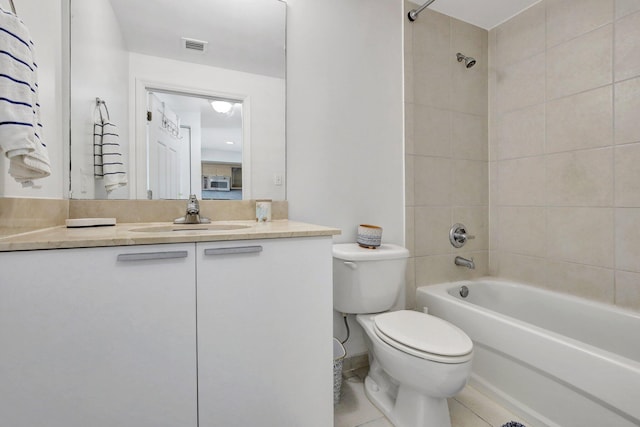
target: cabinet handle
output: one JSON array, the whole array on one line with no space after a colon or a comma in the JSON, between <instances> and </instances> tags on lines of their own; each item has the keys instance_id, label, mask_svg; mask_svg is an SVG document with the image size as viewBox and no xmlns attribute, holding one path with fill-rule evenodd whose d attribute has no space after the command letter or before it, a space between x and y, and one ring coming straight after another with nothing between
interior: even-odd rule
<instances>
[{"instance_id":1,"label":"cabinet handle","mask_svg":"<svg viewBox=\"0 0 640 427\"><path fill-rule=\"evenodd\" d=\"M252 253L258 253L263 251L263 247L259 245L254 246L229 247L219 248L213 248L205 249L204 253L206 256L213 255L239 254Z\"/></svg>"},{"instance_id":2,"label":"cabinet handle","mask_svg":"<svg viewBox=\"0 0 640 427\"><path fill-rule=\"evenodd\" d=\"M156 252L138 253L118 254L117 259L119 261L125 262L132 261L157 260L173 259L184 258L188 258L188 251L167 251L165 252Z\"/></svg>"}]
</instances>

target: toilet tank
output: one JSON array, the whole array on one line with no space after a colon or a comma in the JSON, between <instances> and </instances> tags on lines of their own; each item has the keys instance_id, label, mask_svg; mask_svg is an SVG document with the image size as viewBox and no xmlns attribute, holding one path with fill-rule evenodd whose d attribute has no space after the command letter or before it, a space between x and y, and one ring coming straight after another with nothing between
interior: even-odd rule
<instances>
[{"instance_id":1,"label":"toilet tank","mask_svg":"<svg viewBox=\"0 0 640 427\"><path fill-rule=\"evenodd\" d=\"M345 244L334 244L333 249L333 289L334 309L339 312L353 314L382 312L392 308L402 288L405 284L405 275L407 260L409 252L406 248L391 244L384 244L375 249L363 248L353 242Z\"/></svg>"}]
</instances>

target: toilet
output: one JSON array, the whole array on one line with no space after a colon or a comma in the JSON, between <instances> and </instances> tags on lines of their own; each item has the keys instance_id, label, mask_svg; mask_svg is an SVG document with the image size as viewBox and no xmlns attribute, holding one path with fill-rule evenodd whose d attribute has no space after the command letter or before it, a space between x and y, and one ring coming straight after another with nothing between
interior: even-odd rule
<instances>
[{"instance_id":1,"label":"toilet","mask_svg":"<svg viewBox=\"0 0 640 427\"><path fill-rule=\"evenodd\" d=\"M370 368L364 384L366 397L397 427L451 427L447 399L459 393L464 387L471 372L473 345L469 337L459 328L439 318L415 311L405 310L389 311L397 300L404 285L406 264L409 253L407 249L393 244L384 244L375 249L363 248L354 243L333 245L333 267L334 309L340 313L355 314L358 322L364 329L369 356Z\"/></svg>"}]
</instances>

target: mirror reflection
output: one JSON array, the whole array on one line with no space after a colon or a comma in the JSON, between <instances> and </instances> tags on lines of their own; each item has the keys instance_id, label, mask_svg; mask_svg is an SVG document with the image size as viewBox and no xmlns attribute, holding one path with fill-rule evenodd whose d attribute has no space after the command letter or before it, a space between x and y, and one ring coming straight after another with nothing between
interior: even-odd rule
<instances>
[{"instance_id":1,"label":"mirror reflection","mask_svg":"<svg viewBox=\"0 0 640 427\"><path fill-rule=\"evenodd\" d=\"M175 2L136 0L71 0L71 166L71 197L89 199L145 199L186 198L192 193L203 199L285 198L285 38L286 4L278 0L184 0L177 8ZM109 144L115 140L126 174L126 185L107 187L103 178L94 174L97 162L107 160L96 157L96 145L107 139L95 133L96 124L103 123L97 98L103 101L116 136L109 136Z\"/></svg>"},{"instance_id":2,"label":"mirror reflection","mask_svg":"<svg viewBox=\"0 0 640 427\"><path fill-rule=\"evenodd\" d=\"M151 113L148 118L147 129L147 161L148 165L147 190L149 199L182 199L193 193L201 200L242 200L242 101L194 96L158 91L147 91L147 108Z\"/></svg>"}]
</instances>

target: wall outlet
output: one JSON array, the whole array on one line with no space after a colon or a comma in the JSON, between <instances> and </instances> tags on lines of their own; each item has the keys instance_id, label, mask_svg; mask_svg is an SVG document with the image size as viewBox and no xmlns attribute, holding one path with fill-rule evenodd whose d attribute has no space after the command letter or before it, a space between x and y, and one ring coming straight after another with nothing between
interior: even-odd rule
<instances>
[{"instance_id":1,"label":"wall outlet","mask_svg":"<svg viewBox=\"0 0 640 427\"><path fill-rule=\"evenodd\" d=\"M283 178L282 180L282 175L278 174L275 174L274 177L274 184L277 186L281 186L282 184Z\"/></svg>"}]
</instances>

